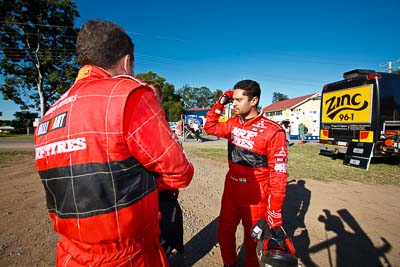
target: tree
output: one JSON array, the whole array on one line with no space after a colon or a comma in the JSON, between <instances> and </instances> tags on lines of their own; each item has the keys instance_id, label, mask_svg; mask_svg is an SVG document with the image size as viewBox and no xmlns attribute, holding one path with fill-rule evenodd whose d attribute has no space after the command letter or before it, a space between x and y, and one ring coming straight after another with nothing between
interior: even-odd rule
<instances>
[{"instance_id":1,"label":"tree","mask_svg":"<svg viewBox=\"0 0 400 267\"><path fill-rule=\"evenodd\" d=\"M20 111L22 112L18 112L14 113L15 120L12 120L11 126L12 125L18 132L18 128L20 130L24 128L26 128L26 132L29 136L30 131L31 130L29 129L33 127L33 123L35 119L38 115L37 113L33 113L28 111Z\"/></svg>"},{"instance_id":2,"label":"tree","mask_svg":"<svg viewBox=\"0 0 400 267\"><path fill-rule=\"evenodd\" d=\"M223 91L219 89L218 89L214 91L213 96L212 104L214 104L219 98L223 93Z\"/></svg>"},{"instance_id":3,"label":"tree","mask_svg":"<svg viewBox=\"0 0 400 267\"><path fill-rule=\"evenodd\" d=\"M164 100L161 105L166 115L166 119L169 121L176 121L180 120L181 114L183 114L183 104L179 95L175 93L175 88L173 84L166 82L166 79L160 76L156 72L148 71L150 72L136 74L136 77L144 82L149 82L151 81L157 83L161 88L163 95Z\"/></svg>"},{"instance_id":4,"label":"tree","mask_svg":"<svg viewBox=\"0 0 400 267\"><path fill-rule=\"evenodd\" d=\"M145 73L140 73L135 76L137 78L141 80L146 83L152 81L152 82L156 82L158 84L162 87L164 84L166 80L166 79L160 76L156 73L151 71L149 71Z\"/></svg>"},{"instance_id":5,"label":"tree","mask_svg":"<svg viewBox=\"0 0 400 267\"><path fill-rule=\"evenodd\" d=\"M59 98L60 94L69 89L75 79L78 68L75 51L78 29L74 28L74 19L79 16L76 4L69 0L32 0L28 1L24 0L4 1L0 2L0 35L1 39L0 54L0 72L5 77L4 82L0 87L4 99L10 99L20 106L23 111L32 108L39 110L42 117L47 108Z\"/></svg>"},{"instance_id":6,"label":"tree","mask_svg":"<svg viewBox=\"0 0 400 267\"><path fill-rule=\"evenodd\" d=\"M182 97L184 108L207 108L213 105L215 101L214 100L214 95L210 90L210 89L204 86L203 86L199 88L195 87L190 87L189 85L185 85L180 89L178 90L178 94Z\"/></svg>"},{"instance_id":7,"label":"tree","mask_svg":"<svg viewBox=\"0 0 400 267\"><path fill-rule=\"evenodd\" d=\"M288 97L288 96L279 92L273 92L272 104L273 103L281 101L290 99Z\"/></svg>"}]
</instances>

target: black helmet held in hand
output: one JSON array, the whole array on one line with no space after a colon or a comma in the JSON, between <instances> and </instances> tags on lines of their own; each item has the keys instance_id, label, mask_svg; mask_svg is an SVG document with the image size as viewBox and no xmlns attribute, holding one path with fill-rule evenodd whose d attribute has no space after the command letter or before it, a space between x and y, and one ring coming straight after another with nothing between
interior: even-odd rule
<instances>
[{"instance_id":1,"label":"black helmet held in hand","mask_svg":"<svg viewBox=\"0 0 400 267\"><path fill-rule=\"evenodd\" d=\"M257 240L256 252L258 261L261 267L298 267L298 260L295 254L295 250L293 244L282 227L279 227L275 229L269 229L266 227L262 236L261 240Z\"/></svg>"}]
</instances>

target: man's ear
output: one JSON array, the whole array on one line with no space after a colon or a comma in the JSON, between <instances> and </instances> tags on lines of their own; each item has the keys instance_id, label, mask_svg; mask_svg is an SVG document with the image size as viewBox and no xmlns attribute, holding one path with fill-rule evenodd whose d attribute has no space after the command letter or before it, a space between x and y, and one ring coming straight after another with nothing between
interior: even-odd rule
<instances>
[{"instance_id":1,"label":"man's ear","mask_svg":"<svg viewBox=\"0 0 400 267\"><path fill-rule=\"evenodd\" d=\"M123 57L123 67L122 65L124 73L124 74L129 75L133 75L133 67L131 65L130 56L131 55L127 54Z\"/></svg>"},{"instance_id":2,"label":"man's ear","mask_svg":"<svg viewBox=\"0 0 400 267\"><path fill-rule=\"evenodd\" d=\"M127 54L125 55L119 59L116 65L116 70L118 71L118 75L133 75L133 69L130 62L130 56L131 55Z\"/></svg>"},{"instance_id":3,"label":"man's ear","mask_svg":"<svg viewBox=\"0 0 400 267\"><path fill-rule=\"evenodd\" d=\"M252 101L250 101L252 106L257 106L258 102L258 98L259 97L255 96L250 100Z\"/></svg>"},{"instance_id":4,"label":"man's ear","mask_svg":"<svg viewBox=\"0 0 400 267\"><path fill-rule=\"evenodd\" d=\"M133 64L130 63L130 56L131 55L127 54L123 56L113 65L113 67L106 70L113 76L122 75L133 75Z\"/></svg>"}]
</instances>

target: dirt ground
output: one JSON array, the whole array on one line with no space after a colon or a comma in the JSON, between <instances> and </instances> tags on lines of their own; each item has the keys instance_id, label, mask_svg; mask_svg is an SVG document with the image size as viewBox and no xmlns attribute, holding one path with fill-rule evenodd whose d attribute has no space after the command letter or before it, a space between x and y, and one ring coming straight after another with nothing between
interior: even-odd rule
<instances>
[{"instance_id":1,"label":"dirt ground","mask_svg":"<svg viewBox=\"0 0 400 267\"><path fill-rule=\"evenodd\" d=\"M296 173L290 173L290 180L294 180L287 185L287 196L283 211L285 228L292 237L302 266L400 266L400 186L371 185L349 182L322 182L301 177L296 177ZM1 213L0 228L0 266L55 266L55 247L58 237L53 231L45 206L44 192L38 176L35 170L33 158L28 153L14 162L6 163L0 170L0 209ZM228 166L221 166L210 160L195 157L191 152L189 156L195 167L195 177L188 188L181 190L180 201L184 214L185 266L222 266L219 249L215 234L218 222L218 217L224 177ZM29 142L24 144L18 143L13 144L0 142L0 151L23 150L33 150L33 145ZM199 143L193 142L185 142L183 147L196 146L226 146L224 140ZM242 240L242 228L238 228L238 254Z\"/></svg>"}]
</instances>

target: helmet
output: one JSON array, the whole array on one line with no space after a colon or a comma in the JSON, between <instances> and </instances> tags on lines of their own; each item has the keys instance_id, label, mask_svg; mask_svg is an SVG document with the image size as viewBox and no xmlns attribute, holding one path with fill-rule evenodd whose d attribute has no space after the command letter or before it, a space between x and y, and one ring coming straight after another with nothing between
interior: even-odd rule
<instances>
[{"instance_id":1,"label":"helmet","mask_svg":"<svg viewBox=\"0 0 400 267\"><path fill-rule=\"evenodd\" d=\"M258 261L261 267L298 267L298 261L295 255L295 250L293 244L286 234L282 227L270 230L268 233L263 233L262 239L257 242L256 250L257 256Z\"/></svg>"}]
</instances>

